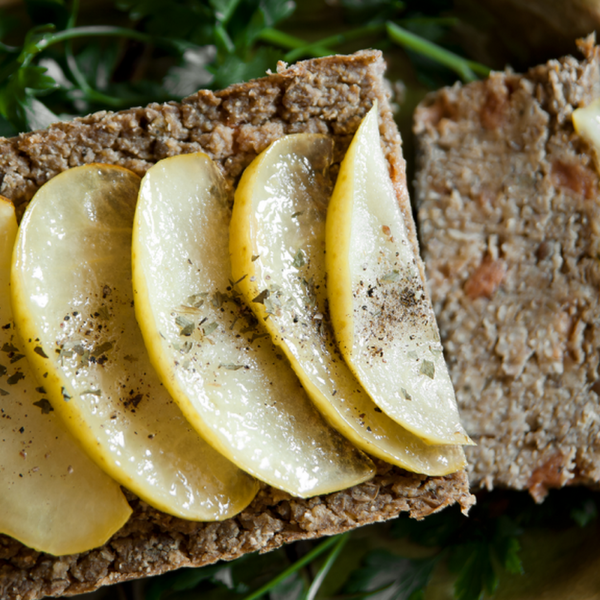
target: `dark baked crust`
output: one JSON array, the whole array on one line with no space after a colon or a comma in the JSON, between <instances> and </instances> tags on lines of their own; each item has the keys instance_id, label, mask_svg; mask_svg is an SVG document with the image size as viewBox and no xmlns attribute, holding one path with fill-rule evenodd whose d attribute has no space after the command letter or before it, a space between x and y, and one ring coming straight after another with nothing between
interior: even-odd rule
<instances>
[{"instance_id":1,"label":"dark baked crust","mask_svg":"<svg viewBox=\"0 0 600 600\"><path fill-rule=\"evenodd\" d=\"M359 124L376 99L379 103L382 142L402 211L406 218L416 248L416 235L407 193L400 139L382 82L384 66L380 52L361 52L349 57L330 57L279 68L278 73L219 92L201 91L179 104L153 105L112 114L103 112L11 139L0 139L0 193L13 200L21 214L36 190L52 177L68 168L92 162L119 164L141 175L158 160L176 154L204 151L218 163L232 190L243 169L268 145L285 134L301 132L328 133L335 141L335 158L339 162ZM361 525L391 518L406 510L417 519L457 502L466 511L473 502L464 472L445 477L431 478L410 474L380 462L378 477L364 484L329 496L300 500L266 486L242 514L221 523L193 523L174 518L156 511L130 495L135 511L129 522L102 548L78 555L58 558L35 552L5 536L0 536L0 598L30 600L43 596L82 593L110 583L163 572L183 566L200 566L221 559L230 560L246 552L270 550L286 542L338 533Z\"/></svg>"},{"instance_id":2,"label":"dark baked crust","mask_svg":"<svg viewBox=\"0 0 600 600\"><path fill-rule=\"evenodd\" d=\"M585 56L582 61L569 57L536 67L524 75L495 73L485 81L444 89L429 97L415 113L415 127L420 143L420 168L417 178L420 229L432 296L465 428L478 445L466 449L472 484L489 488L497 485L528 490L540 501L550 488L576 483L595 484L600 480L600 379L598 375L600 338L600 189L593 150L575 133L571 120L572 111L600 97L600 52L590 37L579 45Z\"/></svg>"},{"instance_id":3,"label":"dark baked crust","mask_svg":"<svg viewBox=\"0 0 600 600\"><path fill-rule=\"evenodd\" d=\"M133 496L128 497L135 512L126 525L103 547L85 553L58 558L33 551L6 536L0 536L0 597L4 600L33 600L46 595L69 595L91 591L100 586L145 576L154 575L185 566L202 566L221 559L230 560L248 552L265 552L292 541L336 534L359 526L392 518L403 512L409 512L412 517L421 518L457 502L466 511L474 501L468 490L467 478L464 471L450 476L434 478L410 474L381 463L378 475L371 481L347 490L326 496L303 500L271 488L264 488L249 507L239 515L220 523L199 523L186 521L160 513Z\"/></svg>"},{"instance_id":4,"label":"dark baked crust","mask_svg":"<svg viewBox=\"0 0 600 600\"><path fill-rule=\"evenodd\" d=\"M59 123L45 130L8 139L0 138L0 192L21 208L41 185L57 174L69 168L93 162L121 165L141 175L158 160L178 154L203 151L217 162L230 183L234 183L254 157L275 140L289 133L310 132L330 134L335 138L337 158L342 156L361 120L376 99L382 103L382 132L388 155L403 174L403 163L399 152L400 141L381 82L384 65L379 52L361 52L349 57L332 57L302 62L287 68L282 63L277 74L215 92L203 90L179 103L155 104L114 113L101 112L66 123Z\"/></svg>"}]
</instances>

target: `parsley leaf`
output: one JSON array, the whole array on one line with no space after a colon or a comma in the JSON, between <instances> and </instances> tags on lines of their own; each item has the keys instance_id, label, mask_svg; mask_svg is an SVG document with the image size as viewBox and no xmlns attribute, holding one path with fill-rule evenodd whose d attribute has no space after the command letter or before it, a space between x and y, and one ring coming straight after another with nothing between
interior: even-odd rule
<instances>
[{"instance_id":1,"label":"parsley leaf","mask_svg":"<svg viewBox=\"0 0 600 600\"><path fill-rule=\"evenodd\" d=\"M483 598L484 591L489 595L493 595L500 581L492 563L492 556L485 542L477 543L473 542L458 546L452 550L448 563L449 569L457 574L454 589L454 599L459 600L479 600Z\"/></svg>"},{"instance_id":2,"label":"parsley leaf","mask_svg":"<svg viewBox=\"0 0 600 600\"><path fill-rule=\"evenodd\" d=\"M398 556L386 550L375 550L368 553L363 560L361 567L352 573L344 590L347 594L369 594L369 598L376 600L385 598L387 600L417 600L427 587L435 566L439 560L438 556L424 559L411 559Z\"/></svg>"},{"instance_id":3,"label":"parsley leaf","mask_svg":"<svg viewBox=\"0 0 600 600\"><path fill-rule=\"evenodd\" d=\"M44 94L57 88L57 84L53 78L46 75L47 68L39 66L33 66L25 64L19 67L4 78L4 82L0 84L0 114L16 126L20 130L26 129L29 123L33 121L33 126L44 127L50 122L59 120L56 116L40 102L35 97ZM3 73L0 73L0 80L2 80ZM27 57L34 55L29 53Z\"/></svg>"},{"instance_id":4,"label":"parsley leaf","mask_svg":"<svg viewBox=\"0 0 600 600\"><path fill-rule=\"evenodd\" d=\"M264 76L268 69L274 70L281 55L279 51L268 47L260 47L251 59L246 60L235 54L229 54L218 67L214 66L210 68L214 75L212 86L216 88L226 87L231 84L237 82Z\"/></svg>"}]
</instances>

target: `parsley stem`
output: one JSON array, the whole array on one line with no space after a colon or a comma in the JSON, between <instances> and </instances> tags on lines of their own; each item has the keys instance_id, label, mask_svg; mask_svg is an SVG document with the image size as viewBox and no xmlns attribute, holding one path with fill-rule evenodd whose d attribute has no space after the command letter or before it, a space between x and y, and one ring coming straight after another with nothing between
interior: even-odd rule
<instances>
[{"instance_id":1,"label":"parsley stem","mask_svg":"<svg viewBox=\"0 0 600 600\"><path fill-rule=\"evenodd\" d=\"M444 65L454 71L466 82L473 81L477 79L476 73L483 76L487 76L490 72L489 68L476 62L465 59L423 38L412 33L392 22L388 21L386 24L387 31L390 38L393 42L397 44L421 54Z\"/></svg>"},{"instance_id":2,"label":"parsley stem","mask_svg":"<svg viewBox=\"0 0 600 600\"><path fill-rule=\"evenodd\" d=\"M107 26L83 26L70 28L48 36L38 43L38 49L41 51L52 45L74 39L84 37L96 37L100 36L117 37L122 37L132 39L146 43L153 43L164 46L166 45L180 49L184 45L191 47L193 44L179 40L155 36L123 27Z\"/></svg>"},{"instance_id":3,"label":"parsley stem","mask_svg":"<svg viewBox=\"0 0 600 600\"><path fill-rule=\"evenodd\" d=\"M244 600L256 600L261 597L273 588L306 565L311 562L323 553L329 548L339 542L339 536L335 536L329 538L313 549L304 556L271 580L266 584L245 598Z\"/></svg>"},{"instance_id":4,"label":"parsley stem","mask_svg":"<svg viewBox=\"0 0 600 600\"><path fill-rule=\"evenodd\" d=\"M9 53L17 53L21 50L19 49L21 48L17 47L10 46L1 42L0 43L0 52Z\"/></svg>"},{"instance_id":5,"label":"parsley stem","mask_svg":"<svg viewBox=\"0 0 600 600\"><path fill-rule=\"evenodd\" d=\"M314 43L309 44L303 47L292 50L285 55L284 60L288 62L293 62L307 55L314 55L314 49L319 47L336 46L363 37L381 32L385 30L385 24L377 24L368 25L322 39Z\"/></svg>"},{"instance_id":6,"label":"parsley stem","mask_svg":"<svg viewBox=\"0 0 600 600\"><path fill-rule=\"evenodd\" d=\"M120 108L124 102L120 99L106 95L94 89L87 81L84 75L81 71L72 50L72 40L65 40L65 52L67 65L73 78L81 90L89 100L95 101L104 104L113 108ZM67 29L74 29L79 8L79 0L72 0L71 13L67 25Z\"/></svg>"},{"instance_id":7,"label":"parsley stem","mask_svg":"<svg viewBox=\"0 0 600 600\"><path fill-rule=\"evenodd\" d=\"M225 28L221 25L216 25L214 30L215 38L215 42L218 48L223 51L227 54L232 54L235 50L235 46Z\"/></svg>"},{"instance_id":8,"label":"parsley stem","mask_svg":"<svg viewBox=\"0 0 600 600\"><path fill-rule=\"evenodd\" d=\"M265 28L259 34L258 39L264 42L270 43L285 49L292 50L303 48L311 45L307 41L283 32L273 28ZM330 49L319 46L313 46L313 54L316 56L326 56L332 53Z\"/></svg>"},{"instance_id":9,"label":"parsley stem","mask_svg":"<svg viewBox=\"0 0 600 600\"><path fill-rule=\"evenodd\" d=\"M323 582L349 538L349 534L347 533L337 537L337 541L332 550L319 570L312 583L306 595L305 600L314 600Z\"/></svg>"}]
</instances>

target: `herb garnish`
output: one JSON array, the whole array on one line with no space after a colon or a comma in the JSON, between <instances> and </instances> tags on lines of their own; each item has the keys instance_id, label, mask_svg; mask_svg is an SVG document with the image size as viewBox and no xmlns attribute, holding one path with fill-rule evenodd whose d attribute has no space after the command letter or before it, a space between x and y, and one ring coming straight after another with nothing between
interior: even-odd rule
<instances>
[{"instance_id":1,"label":"herb garnish","mask_svg":"<svg viewBox=\"0 0 600 600\"><path fill-rule=\"evenodd\" d=\"M270 290L266 289L262 291L251 301L254 303L264 304L265 300L269 298L270 294Z\"/></svg>"},{"instance_id":2,"label":"herb garnish","mask_svg":"<svg viewBox=\"0 0 600 600\"><path fill-rule=\"evenodd\" d=\"M203 327L203 332L205 336L209 336L210 335L217 329L218 325L216 322L213 322Z\"/></svg>"},{"instance_id":3,"label":"herb garnish","mask_svg":"<svg viewBox=\"0 0 600 600\"><path fill-rule=\"evenodd\" d=\"M195 323L185 317L180 315L176 317L175 321L177 325L181 328L180 333L181 336L191 336L195 328Z\"/></svg>"},{"instance_id":4,"label":"herb garnish","mask_svg":"<svg viewBox=\"0 0 600 600\"><path fill-rule=\"evenodd\" d=\"M48 358L47 354L46 354L41 346L37 346L34 348L34 352L43 358Z\"/></svg>"},{"instance_id":5,"label":"herb garnish","mask_svg":"<svg viewBox=\"0 0 600 600\"><path fill-rule=\"evenodd\" d=\"M432 379L434 379L435 373L435 366L433 362L428 360L423 360L423 361L420 368L420 373L421 373Z\"/></svg>"},{"instance_id":6,"label":"herb garnish","mask_svg":"<svg viewBox=\"0 0 600 600\"><path fill-rule=\"evenodd\" d=\"M25 378L25 376L21 371L17 371L7 379L8 386L9 385L15 385L19 381Z\"/></svg>"},{"instance_id":7,"label":"herb garnish","mask_svg":"<svg viewBox=\"0 0 600 600\"><path fill-rule=\"evenodd\" d=\"M219 368L221 368L229 370L233 370L235 371L240 369L245 368L245 365L233 364L219 364Z\"/></svg>"},{"instance_id":8,"label":"herb garnish","mask_svg":"<svg viewBox=\"0 0 600 600\"><path fill-rule=\"evenodd\" d=\"M80 395L94 395L99 397L102 396L102 393L100 389L95 390L89 389L88 389L81 392Z\"/></svg>"},{"instance_id":9,"label":"herb garnish","mask_svg":"<svg viewBox=\"0 0 600 600\"><path fill-rule=\"evenodd\" d=\"M51 404L48 399L43 398L43 399L33 403L33 405L38 406L41 410L42 414L47 414L54 410Z\"/></svg>"},{"instance_id":10,"label":"herb garnish","mask_svg":"<svg viewBox=\"0 0 600 600\"><path fill-rule=\"evenodd\" d=\"M104 342L95 348L91 355L96 358L99 357L109 351L113 348L114 344L113 342Z\"/></svg>"},{"instance_id":11,"label":"herb garnish","mask_svg":"<svg viewBox=\"0 0 600 600\"><path fill-rule=\"evenodd\" d=\"M299 249L294 257L292 264L295 268L300 268L306 265L306 259L304 253L301 249Z\"/></svg>"},{"instance_id":12,"label":"herb garnish","mask_svg":"<svg viewBox=\"0 0 600 600\"><path fill-rule=\"evenodd\" d=\"M392 270L392 271L383 275L380 281L383 283L387 283L398 282L400 279L400 274L398 270Z\"/></svg>"}]
</instances>

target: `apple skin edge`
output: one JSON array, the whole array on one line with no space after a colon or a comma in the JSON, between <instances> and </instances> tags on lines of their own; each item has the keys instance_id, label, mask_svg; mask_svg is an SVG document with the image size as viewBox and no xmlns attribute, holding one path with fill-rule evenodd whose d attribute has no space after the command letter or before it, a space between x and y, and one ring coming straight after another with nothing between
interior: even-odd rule
<instances>
[{"instance_id":1,"label":"apple skin edge","mask_svg":"<svg viewBox=\"0 0 600 600\"><path fill-rule=\"evenodd\" d=\"M407 237L407 232L386 161L380 146L377 103L376 102L359 127L342 162L328 210L326 226L326 262L329 305L333 327L340 350L351 370L377 405L394 420L430 445L456 444L469 445L473 444L461 425L453 389L445 362L433 311Z\"/></svg>"}]
</instances>

